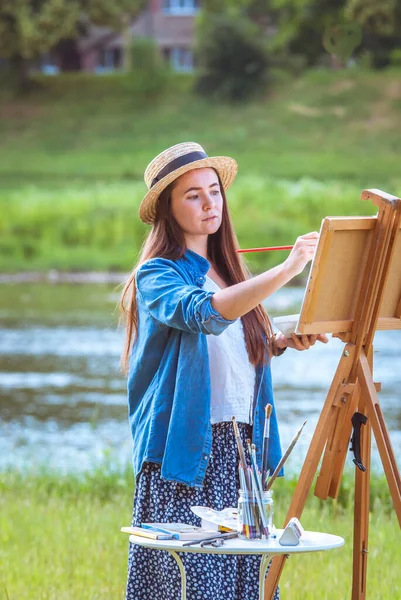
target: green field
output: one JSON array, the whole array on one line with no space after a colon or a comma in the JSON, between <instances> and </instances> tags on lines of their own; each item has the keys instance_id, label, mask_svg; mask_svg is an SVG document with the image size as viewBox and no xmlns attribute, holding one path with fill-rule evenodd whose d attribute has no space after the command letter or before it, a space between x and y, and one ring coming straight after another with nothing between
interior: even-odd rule
<instances>
[{"instance_id":1,"label":"green field","mask_svg":"<svg viewBox=\"0 0 401 600\"><path fill-rule=\"evenodd\" d=\"M327 215L374 214L373 207L358 200L362 188L377 187L394 194L401 194L398 145L401 131L401 73L393 69L377 72L350 69L342 71L311 70L299 78L285 77L273 84L264 98L242 106L209 102L193 95L191 77L177 76L172 79L168 91L160 98L140 98L127 76L68 76L40 78L36 88L26 97L13 98L7 90L0 93L0 211L0 271L61 269L66 270L129 270L134 262L148 227L138 221L137 210L145 189L142 176L147 163L164 148L182 141L193 140L202 143L210 155L229 154L239 162L239 175L228 195L239 244L245 247L293 242L297 235L320 228L321 218ZM252 257L249 265L256 271L264 269L281 258L259 254Z\"/></svg>"},{"instance_id":2,"label":"green field","mask_svg":"<svg viewBox=\"0 0 401 600\"><path fill-rule=\"evenodd\" d=\"M124 596L128 545L127 536L119 532L121 526L130 524L134 483L130 471L121 474L100 470L92 475L59 477L49 473L21 475L9 473L0 475L0 600L122 600ZM282 600L342 600L350 597L352 562L352 476L346 474L338 501L322 502L311 496L302 517L304 527L310 530L330 532L345 537L346 543L344 547L333 551L292 557L286 566L281 582ZM387 485L381 477L372 481L368 582L368 596L371 600L394 599L401 596L401 574L399 568L399 528L390 500ZM296 481L283 479L276 482L275 493L275 525L280 526L287 510Z\"/></svg>"}]
</instances>

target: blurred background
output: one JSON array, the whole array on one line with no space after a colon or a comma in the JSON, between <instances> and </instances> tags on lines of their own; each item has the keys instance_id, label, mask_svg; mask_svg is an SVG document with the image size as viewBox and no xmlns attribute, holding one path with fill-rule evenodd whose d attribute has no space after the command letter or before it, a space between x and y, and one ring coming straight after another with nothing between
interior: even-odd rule
<instances>
[{"instance_id":1,"label":"blurred background","mask_svg":"<svg viewBox=\"0 0 401 600\"><path fill-rule=\"evenodd\" d=\"M298 235L318 229L324 216L376 214L374 205L360 200L361 189L378 188L395 195L401 195L399 143L401 131L401 2L397 0L57 0L0 0L0 503L0 542L0 598L122 598L125 546L114 541L120 525L129 524L134 483L130 467L131 440L127 420L126 381L118 366L124 333L117 327L120 288L134 264L149 228L138 219L138 206L146 191L142 173L152 158L169 146L186 140L201 143L209 155L232 155L239 163L239 174L227 196L240 248L292 244ZM286 471L291 480L299 471L341 353L342 344L335 340L303 353L289 352L274 362L273 373L282 440L285 447L306 417L309 422ZM381 402L397 457L401 454L400 353L398 332L382 332L376 335L375 380L382 382ZM78 562L61 563L46 571L59 539L79 547L84 565L99 519L108 519L114 529L106 544L99 540L102 582L97 585L91 569L78 576ZM270 316L299 312L308 272L265 302ZM51 514L48 555L37 554L32 536L32 553L21 552L19 533L34 522L43 525L46 514ZM244 254L254 275L284 260L287 253ZM392 510L375 447L371 461L376 479L374 501ZM391 597L401 583L391 571L379 574L390 592L372 598ZM349 474L342 489L342 505L349 515L352 480ZM73 536L87 525L93 528L84 545ZM297 597L288 582L288 597L316 598L314 588ZM30 563L31 575L25 586L18 574ZM118 567L109 560L110 548L116 548ZM72 515L68 512L73 504L82 508ZM389 532L396 533L389 516ZM115 582L113 568L121 573Z\"/></svg>"}]
</instances>

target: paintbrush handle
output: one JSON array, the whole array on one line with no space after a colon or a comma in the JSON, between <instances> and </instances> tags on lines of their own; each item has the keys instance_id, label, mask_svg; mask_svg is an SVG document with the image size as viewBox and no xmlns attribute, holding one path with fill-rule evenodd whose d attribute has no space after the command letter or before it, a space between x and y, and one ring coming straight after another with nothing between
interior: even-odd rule
<instances>
[{"instance_id":1,"label":"paintbrush handle","mask_svg":"<svg viewBox=\"0 0 401 600\"><path fill-rule=\"evenodd\" d=\"M262 481L262 488L265 489L267 477L268 452L269 448L270 426L270 418L272 410L272 404L268 403L265 410L266 412L263 437L262 458L262 475L261 473Z\"/></svg>"},{"instance_id":2,"label":"paintbrush handle","mask_svg":"<svg viewBox=\"0 0 401 600\"><path fill-rule=\"evenodd\" d=\"M254 493L258 506L263 529L266 536L268 535L268 524L265 512L264 513L263 498L263 492L264 491L260 492L256 474L255 474L253 468L251 471L254 488Z\"/></svg>"},{"instance_id":3,"label":"paintbrush handle","mask_svg":"<svg viewBox=\"0 0 401 600\"><path fill-rule=\"evenodd\" d=\"M238 425L234 416L232 419L234 431L234 434L236 441L239 453L240 459L244 472L247 489L251 491L251 484L248 472L247 467L244 450L241 439L239 430Z\"/></svg>"},{"instance_id":4,"label":"paintbrush handle","mask_svg":"<svg viewBox=\"0 0 401 600\"><path fill-rule=\"evenodd\" d=\"M262 474L261 472L262 486L263 490L265 490L266 486L267 475L268 471L267 467L268 461L268 444L269 443L265 443L265 439L264 442L263 446L262 463ZM269 437L268 439L267 437L267 442L268 442Z\"/></svg>"},{"instance_id":5,"label":"paintbrush handle","mask_svg":"<svg viewBox=\"0 0 401 600\"><path fill-rule=\"evenodd\" d=\"M202 542L207 542L212 541L216 539L224 540L225 539L230 539L238 536L238 532L230 532L228 533L219 535L218 533L214 536L210 536L200 539L187 542L183 543L182 546L185 547L189 546L196 545Z\"/></svg>"},{"instance_id":6,"label":"paintbrush handle","mask_svg":"<svg viewBox=\"0 0 401 600\"><path fill-rule=\"evenodd\" d=\"M288 245L286 246L265 247L256 248L244 249L239 249L235 252L239 253L256 252L269 251L286 250L290 250L294 247L292 245Z\"/></svg>"},{"instance_id":7,"label":"paintbrush handle","mask_svg":"<svg viewBox=\"0 0 401 600\"><path fill-rule=\"evenodd\" d=\"M293 439L282 458L281 458L266 487L266 491L270 490L273 483L277 477L281 469L285 463L292 451L301 434L304 427L307 421L305 421Z\"/></svg>"}]
</instances>

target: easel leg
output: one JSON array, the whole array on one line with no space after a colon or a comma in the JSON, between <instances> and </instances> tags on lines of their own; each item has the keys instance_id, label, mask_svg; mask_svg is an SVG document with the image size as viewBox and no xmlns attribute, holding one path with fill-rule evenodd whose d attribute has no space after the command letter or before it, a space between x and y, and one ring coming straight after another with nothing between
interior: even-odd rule
<instances>
[{"instance_id":1,"label":"easel leg","mask_svg":"<svg viewBox=\"0 0 401 600\"><path fill-rule=\"evenodd\" d=\"M370 421L382 462L395 509L400 526L401 526L401 480L399 471L390 439L384 420L374 384L372 378L369 361L362 352L358 365L358 375L362 390L365 394L366 401L367 415Z\"/></svg>"},{"instance_id":2,"label":"easel leg","mask_svg":"<svg viewBox=\"0 0 401 600\"><path fill-rule=\"evenodd\" d=\"M344 349L336 372L317 425L301 471L291 504L286 517L285 524L293 517L300 518L302 513L327 440L332 427L332 423L337 413L337 409L334 404L339 388L343 382L347 380L353 364L353 359L355 351L355 346L348 344ZM265 583L265 600L273 600L275 591L279 581L286 559L286 555L273 558Z\"/></svg>"},{"instance_id":3,"label":"easel leg","mask_svg":"<svg viewBox=\"0 0 401 600\"><path fill-rule=\"evenodd\" d=\"M366 583L368 552L369 514L370 472L371 442L371 428L369 420L361 429L361 456L363 464L366 468L364 472L356 468L355 474L354 527L353 565L352 600L364 600L366 596ZM365 394L361 393L358 411L363 414L366 414Z\"/></svg>"}]
</instances>

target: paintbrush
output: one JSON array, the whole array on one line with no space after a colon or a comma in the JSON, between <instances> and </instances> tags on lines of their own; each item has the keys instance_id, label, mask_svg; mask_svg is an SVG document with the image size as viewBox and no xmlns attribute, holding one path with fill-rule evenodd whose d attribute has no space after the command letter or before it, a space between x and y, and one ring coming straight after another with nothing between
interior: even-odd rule
<instances>
[{"instance_id":1,"label":"paintbrush","mask_svg":"<svg viewBox=\"0 0 401 600\"><path fill-rule=\"evenodd\" d=\"M276 478L277 478L278 474L288 458L292 451L300 436L305 425L307 421L305 420L303 424L291 442L283 456L279 462L276 468L268 482L266 486L266 491L268 491L271 487Z\"/></svg>"},{"instance_id":2,"label":"paintbrush","mask_svg":"<svg viewBox=\"0 0 401 600\"><path fill-rule=\"evenodd\" d=\"M265 408L265 421L263 438L262 457L262 486L264 490L267 483L268 469L267 471L268 457L269 442L270 430L270 418L272 411L272 404L267 404Z\"/></svg>"},{"instance_id":3,"label":"paintbrush","mask_svg":"<svg viewBox=\"0 0 401 600\"><path fill-rule=\"evenodd\" d=\"M251 449L251 462L252 464L251 473L254 491L254 496L256 500L259 511L259 515L261 520L261 525L263 533L267 538L269 535L268 524L263 504L263 490L261 485L261 481L258 470L257 466L256 457L256 449L254 444L252 444Z\"/></svg>"},{"instance_id":4,"label":"paintbrush","mask_svg":"<svg viewBox=\"0 0 401 600\"><path fill-rule=\"evenodd\" d=\"M255 252L270 251L286 250L290 250L294 247L292 245L288 245L286 246L265 247L256 248L244 249L237 249L236 252L239 253Z\"/></svg>"},{"instance_id":5,"label":"paintbrush","mask_svg":"<svg viewBox=\"0 0 401 600\"><path fill-rule=\"evenodd\" d=\"M237 445L241 464L244 471L245 480L248 491L251 491L251 483L247 467L244 450L240 436L238 425L236 421L235 416L233 416L232 419L234 431L235 438Z\"/></svg>"},{"instance_id":6,"label":"paintbrush","mask_svg":"<svg viewBox=\"0 0 401 600\"><path fill-rule=\"evenodd\" d=\"M258 513L258 507L252 502L253 509L252 509L254 524L255 522L256 533L256 537L259 537L260 532L259 527L259 521L257 511ZM252 465L252 454L251 439L247 438L246 442L251 463ZM252 483L254 481L253 476L253 470L251 465L248 469L249 478ZM252 493L256 500L255 489L255 483L253 483L252 488ZM255 466L256 464L256 457L255 459Z\"/></svg>"},{"instance_id":7,"label":"paintbrush","mask_svg":"<svg viewBox=\"0 0 401 600\"><path fill-rule=\"evenodd\" d=\"M193 546L191 545L196 545L202 542L209 542L213 541L217 539L221 540L234 538L238 536L238 532L228 532L230 533L220 534L220 536L217 532L215 536L210 536L200 539L187 542L183 543L181 547Z\"/></svg>"},{"instance_id":8,"label":"paintbrush","mask_svg":"<svg viewBox=\"0 0 401 600\"><path fill-rule=\"evenodd\" d=\"M247 441L247 446L249 454L250 458L252 453L251 446L251 439L249 438L247 438L246 443Z\"/></svg>"}]
</instances>

